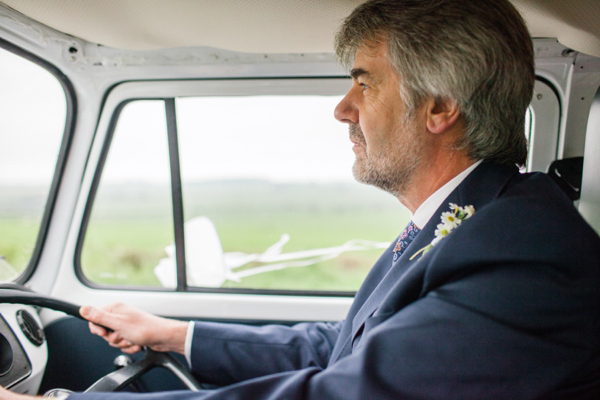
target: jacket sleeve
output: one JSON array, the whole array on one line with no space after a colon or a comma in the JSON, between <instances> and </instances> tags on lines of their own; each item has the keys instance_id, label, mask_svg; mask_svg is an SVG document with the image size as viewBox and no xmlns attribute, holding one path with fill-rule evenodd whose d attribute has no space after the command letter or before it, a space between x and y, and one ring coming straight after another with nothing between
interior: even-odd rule
<instances>
[{"instance_id":1,"label":"jacket sleeve","mask_svg":"<svg viewBox=\"0 0 600 400\"><path fill-rule=\"evenodd\" d=\"M224 385L270 374L312 367L325 368L337 339L342 323L302 323L292 326L276 325L254 326L224 323L196 322L192 339L191 358L191 370L203 382Z\"/></svg>"}]
</instances>

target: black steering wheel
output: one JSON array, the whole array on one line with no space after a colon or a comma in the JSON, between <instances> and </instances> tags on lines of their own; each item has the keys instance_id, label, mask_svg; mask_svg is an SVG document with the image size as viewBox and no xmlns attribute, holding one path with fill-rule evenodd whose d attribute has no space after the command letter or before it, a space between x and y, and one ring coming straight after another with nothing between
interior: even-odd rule
<instances>
[{"instance_id":1,"label":"black steering wheel","mask_svg":"<svg viewBox=\"0 0 600 400\"><path fill-rule=\"evenodd\" d=\"M145 355L142 359L106 375L90 386L85 392L104 392L120 390L150 370L156 367L162 367L171 371L190 391L200 391L202 387L188 370L169 353L157 352L145 347ZM35 293L22 286L10 284L2 284L0 288L0 303L11 303L37 306L63 312L69 315L82 319L79 313L80 306L47 296Z\"/></svg>"}]
</instances>

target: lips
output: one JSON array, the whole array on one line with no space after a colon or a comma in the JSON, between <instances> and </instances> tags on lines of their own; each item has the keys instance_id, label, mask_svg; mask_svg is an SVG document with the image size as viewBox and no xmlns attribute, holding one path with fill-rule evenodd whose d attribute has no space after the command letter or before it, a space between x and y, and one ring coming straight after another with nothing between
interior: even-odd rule
<instances>
[{"instance_id":1,"label":"lips","mask_svg":"<svg viewBox=\"0 0 600 400\"><path fill-rule=\"evenodd\" d=\"M358 145L359 146L366 147L366 142L364 136L360 127L358 124L351 124L349 127L349 138L352 143L356 146Z\"/></svg>"}]
</instances>

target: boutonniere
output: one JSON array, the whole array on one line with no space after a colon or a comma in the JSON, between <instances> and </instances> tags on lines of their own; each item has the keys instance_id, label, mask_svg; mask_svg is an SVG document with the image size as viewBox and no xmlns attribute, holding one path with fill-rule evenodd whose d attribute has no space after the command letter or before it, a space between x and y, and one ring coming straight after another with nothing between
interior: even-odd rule
<instances>
[{"instance_id":1,"label":"boutonniere","mask_svg":"<svg viewBox=\"0 0 600 400\"><path fill-rule=\"evenodd\" d=\"M418 254L424 255L428 252L440 241L445 237L454 229L460 225L463 221L469 218L474 214L475 210L472 205L461 207L453 203L449 203L450 209L452 211L442 213L441 218L441 222L435 231L435 237L432 242L415 253L409 260L413 260Z\"/></svg>"}]
</instances>

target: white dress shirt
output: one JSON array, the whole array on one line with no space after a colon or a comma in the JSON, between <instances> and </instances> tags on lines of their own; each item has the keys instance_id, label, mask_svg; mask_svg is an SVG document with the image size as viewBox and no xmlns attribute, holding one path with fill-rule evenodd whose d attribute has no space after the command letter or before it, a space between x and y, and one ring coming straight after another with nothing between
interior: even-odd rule
<instances>
[{"instance_id":1,"label":"white dress shirt","mask_svg":"<svg viewBox=\"0 0 600 400\"><path fill-rule=\"evenodd\" d=\"M412 222L421 230L428 222L432 216L442 203L459 185L482 161L481 159L460 173L440 188L426 199L419 207L411 217Z\"/></svg>"}]
</instances>

